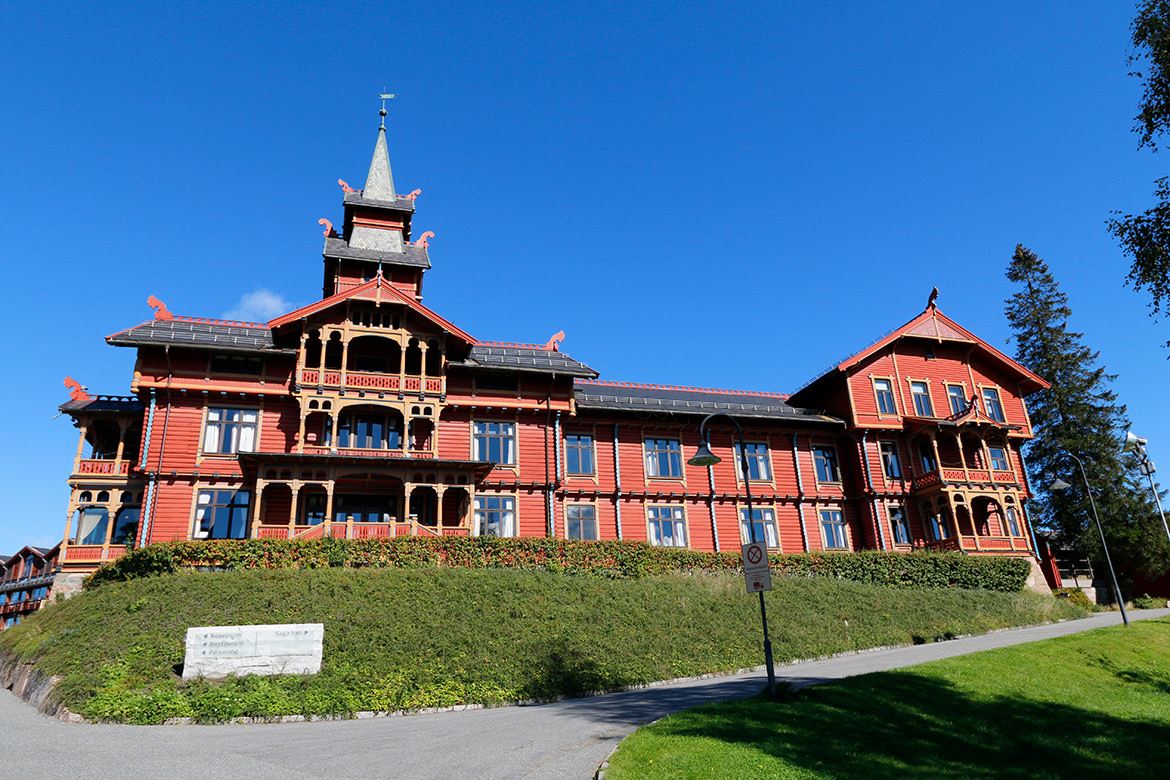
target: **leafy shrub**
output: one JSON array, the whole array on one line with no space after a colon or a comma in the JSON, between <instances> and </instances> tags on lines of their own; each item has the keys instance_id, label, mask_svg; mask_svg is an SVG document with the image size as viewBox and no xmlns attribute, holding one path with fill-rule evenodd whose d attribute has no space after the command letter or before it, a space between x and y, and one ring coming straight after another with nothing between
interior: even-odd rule
<instances>
[{"instance_id":1,"label":"leafy shrub","mask_svg":"<svg viewBox=\"0 0 1170 780\"><path fill-rule=\"evenodd\" d=\"M1149 596L1146 592L1140 597L1134 598L1134 606L1138 609L1152 609L1165 608L1167 605L1167 600L1164 598Z\"/></svg>"},{"instance_id":2,"label":"leafy shrub","mask_svg":"<svg viewBox=\"0 0 1170 780\"><path fill-rule=\"evenodd\" d=\"M441 567L518 569L617 578L632 578L671 573L723 573L743 570L739 554L656 547L643 542L612 541L590 542L542 538L440 537L401 537L388 539L250 540L177 541L153 544L130 552L95 572L85 582L90 588L113 582L194 569L269 569L354 567L415 569ZM970 556L959 553L890 553L865 551L853 553L774 554L770 558L774 574L796 576L820 576L873 584L934 588L954 587L1012 592L1021 591L1030 568L1026 559L995 556Z\"/></svg>"},{"instance_id":3,"label":"leafy shrub","mask_svg":"<svg viewBox=\"0 0 1170 780\"><path fill-rule=\"evenodd\" d=\"M1097 609L1080 587L1067 587L1055 590L1053 594L1059 598L1067 598L1070 603L1080 608L1091 611Z\"/></svg>"}]
</instances>

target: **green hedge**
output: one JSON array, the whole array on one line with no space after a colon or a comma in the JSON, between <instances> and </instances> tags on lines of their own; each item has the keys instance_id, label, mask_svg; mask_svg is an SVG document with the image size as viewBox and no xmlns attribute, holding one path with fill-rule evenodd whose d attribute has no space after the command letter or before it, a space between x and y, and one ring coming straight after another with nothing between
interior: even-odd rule
<instances>
[{"instance_id":1,"label":"green hedge","mask_svg":"<svg viewBox=\"0 0 1170 780\"><path fill-rule=\"evenodd\" d=\"M658 547L641 542L608 541L586 542L540 538L401 537L392 539L250 540L179 541L153 544L133 551L94 572L86 581L87 588L134 578L198 569L265 569L347 567L426 568L443 567L524 569L623 578L681 572L710 573L742 570L739 553L719 553ZM968 556L960 553L888 553L867 551L854 553L777 554L770 556L772 571L778 575L831 577L865 583L932 588L956 587L1011 592L1022 590L1030 568L1026 558Z\"/></svg>"}]
</instances>

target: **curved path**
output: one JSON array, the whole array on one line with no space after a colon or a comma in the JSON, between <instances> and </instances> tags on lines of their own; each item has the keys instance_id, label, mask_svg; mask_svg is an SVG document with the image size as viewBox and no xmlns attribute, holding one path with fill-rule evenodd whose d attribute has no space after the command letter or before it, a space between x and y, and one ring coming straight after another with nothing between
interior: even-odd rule
<instances>
[{"instance_id":1,"label":"curved path","mask_svg":"<svg viewBox=\"0 0 1170 780\"><path fill-rule=\"evenodd\" d=\"M761 691L765 675L761 670L726 677L670 684L640 690L550 704L372 719L289 724L145 727L101 724L67 724L40 714L8 692L0 692L0 759L6 777L37 778L236 778L293 780L299 778L440 778L450 780L589 778L621 739L641 725L677 711L707 702L746 697ZM1119 613L1103 613L1083 620L1000 632L941 643L873 651L778 667L777 677L798 686L1065 635L1121 622ZM1131 620L1170 616L1170 609L1131 611Z\"/></svg>"}]
</instances>

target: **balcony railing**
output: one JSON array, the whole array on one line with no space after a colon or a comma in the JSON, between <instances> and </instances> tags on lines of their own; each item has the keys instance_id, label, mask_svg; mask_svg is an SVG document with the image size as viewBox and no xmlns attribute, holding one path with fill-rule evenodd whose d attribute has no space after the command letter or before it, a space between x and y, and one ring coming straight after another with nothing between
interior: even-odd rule
<instances>
[{"instance_id":1,"label":"balcony railing","mask_svg":"<svg viewBox=\"0 0 1170 780\"><path fill-rule=\"evenodd\" d=\"M77 474L94 475L126 476L129 472L130 461L126 460L80 459L77 465Z\"/></svg>"},{"instance_id":2,"label":"balcony railing","mask_svg":"<svg viewBox=\"0 0 1170 780\"><path fill-rule=\"evenodd\" d=\"M384 450L344 448L333 449L325 446L306 445L303 449L303 454L322 455L332 454L336 455L391 458L434 458L435 454L429 451L419 450L388 449Z\"/></svg>"},{"instance_id":3,"label":"balcony railing","mask_svg":"<svg viewBox=\"0 0 1170 780\"><path fill-rule=\"evenodd\" d=\"M935 551L995 552L1031 552L1027 539L1022 537L990 536L964 536L966 535L939 540L926 541L922 545L923 549Z\"/></svg>"},{"instance_id":4,"label":"balcony railing","mask_svg":"<svg viewBox=\"0 0 1170 780\"><path fill-rule=\"evenodd\" d=\"M444 393L445 381L443 377L423 377L410 375L388 374L352 371L304 369L300 373L299 384L303 386L314 386L328 388L385 391L412 393L425 392L429 394L440 395Z\"/></svg>"},{"instance_id":5,"label":"balcony railing","mask_svg":"<svg viewBox=\"0 0 1170 780\"><path fill-rule=\"evenodd\" d=\"M99 564L119 558L127 551L126 545L111 545L107 546L97 545L67 545L62 550L62 561L70 565L85 564Z\"/></svg>"},{"instance_id":6,"label":"balcony railing","mask_svg":"<svg viewBox=\"0 0 1170 780\"><path fill-rule=\"evenodd\" d=\"M1015 473L1011 471L990 471L983 469L972 469L950 468L945 467L914 476L911 489L915 491L935 485L945 483L980 483L1017 484L1018 480Z\"/></svg>"},{"instance_id":7,"label":"balcony railing","mask_svg":"<svg viewBox=\"0 0 1170 780\"><path fill-rule=\"evenodd\" d=\"M323 538L360 539L392 538L403 536L456 536L465 537L470 535L470 529L463 527L426 525L415 521L382 523L342 522L323 523L311 526L290 526L286 524L262 524L255 527L254 538L267 539L319 539Z\"/></svg>"}]
</instances>

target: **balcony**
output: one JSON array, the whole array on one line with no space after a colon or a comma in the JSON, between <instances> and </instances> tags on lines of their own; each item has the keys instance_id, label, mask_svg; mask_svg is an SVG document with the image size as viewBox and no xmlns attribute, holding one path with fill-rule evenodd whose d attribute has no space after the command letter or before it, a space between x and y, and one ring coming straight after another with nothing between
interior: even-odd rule
<instances>
[{"instance_id":1,"label":"balcony","mask_svg":"<svg viewBox=\"0 0 1170 780\"><path fill-rule=\"evenodd\" d=\"M127 476L129 472L130 462L126 460L90 459L80 459L77 463L76 474L90 476Z\"/></svg>"},{"instance_id":2,"label":"balcony","mask_svg":"<svg viewBox=\"0 0 1170 780\"><path fill-rule=\"evenodd\" d=\"M436 457L433 452L424 450L376 449L339 448L335 450L325 446L305 445L303 449L303 454L316 455L333 455L387 458L432 459Z\"/></svg>"},{"instance_id":3,"label":"balcony","mask_svg":"<svg viewBox=\"0 0 1170 780\"><path fill-rule=\"evenodd\" d=\"M999 554L1021 552L1019 553L1031 553L1027 538L1021 537L991 536L968 536L964 535L945 539L925 542L921 548L931 551L960 551L968 553L995 553Z\"/></svg>"},{"instance_id":4,"label":"balcony","mask_svg":"<svg viewBox=\"0 0 1170 780\"><path fill-rule=\"evenodd\" d=\"M949 467L945 467L917 475L913 478L911 490L915 491L942 484L983 484L1018 485L1017 475L1012 471L990 471L982 469L968 469Z\"/></svg>"},{"instance_id":5,"label":"balcony","mask_svg":"<svg viewBox=\"0 0 1170 780\"><path fill-rule=\"evenodd\" d=\"M96 566L116 559L124 555L128 548L124 545L69 545L63 547L61 554L63 563L71 567L76 567L89 565Z\"/></svg>"},{"instance_id":6,"label":"balcony","mask_svg":"<svg viewBox=\"0 0 1170 780\"><path fill-rule=\"evenodd\" d=\"M262 524L254 527L253 538L266 539L316 539L327 538L350 539L385 539L406 536L427 536L431 537L450 536L468 537L471 529L454 526L431 526L412 521L382 523L348 522L330 522L310 526L268 525Z\"/></svg>"},{"instance_id":7,"label":"balcony","mask_svg":"<svg viewBox=\"0 0 1170 780\"><path fill-rule=\"evenodd\" d=\"M424 393L434 395L441 395L445 393L445 380L440 377L426 377L406 375L333 370L302 369L299 376L299 385L303 387L314 387L344 390L405 393Z\"/></svg>"}]
</instances>

